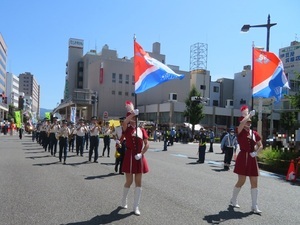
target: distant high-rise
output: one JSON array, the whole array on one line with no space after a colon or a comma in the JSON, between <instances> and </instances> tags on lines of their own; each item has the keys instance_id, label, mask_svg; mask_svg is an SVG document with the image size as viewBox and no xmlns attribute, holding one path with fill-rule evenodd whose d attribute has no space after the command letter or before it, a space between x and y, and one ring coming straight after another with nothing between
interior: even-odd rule
<instances>
[{"instance_id":1,"label":"distant high-rise","mask_svg":"<svg viewBox=\"0 0 300 225\"><path fill-rule=\"evenodd\" d=\"M19 92L23 92L25 94L25 98L27 96L32 98L32 108L31 106L32 112L36 112L37 115L39 115L40 103L40 87L34 77L34 75L29 72L26 72L19 75Z\"/></svg>"},{"instance_id":2,"label":"distant high-rise","mask_svg":"<svg viewBox=\"0 0 300 225\"><path fill-rule=\"evenodd\" d=\"M7 119L8 107L4 100L4 102L2 101L4 98L2 97L5 96L6 96L6 67L7 51L7 47L3 37L2 36L1 32L0 34L0 92L1 96L0 101L0 120Z\"/></svg>"},{"instance_id":3,"label":"distant high-rise","mask_svg":"<svg viewBox=\"0 0 300 225\"><path fill-rule=\"evenodd\" d=\"M19 78L15 75L9 72L7 72L6 75L6 89L7 103L8 105L12 105L16 108L18 108L19 96Z\"/></svg>"}]
</instances>

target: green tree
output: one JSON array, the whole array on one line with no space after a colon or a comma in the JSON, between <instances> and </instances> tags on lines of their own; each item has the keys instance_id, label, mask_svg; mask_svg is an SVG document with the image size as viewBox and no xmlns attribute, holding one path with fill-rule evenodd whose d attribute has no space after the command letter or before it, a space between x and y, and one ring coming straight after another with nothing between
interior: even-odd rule
<instances>
[{"instance_id":1,"label":"green tree","mask_svg":"<svg viewBox=\"0 0 300 225\"><path fill-rule=\"evenodd\" d=\"M203 109L203 105L201 101L193 101L190 99L194 96L201 97L201 95L193 85L192 88L187 99L185 101L186 106L186 110L183 113L183 115L187 118L189 123L192 124L192 134L194 137L194 131L195 125L200 123L200 121L204 118Z\"/></svg>"},{"instance_id":2,"label":"green tree","mask_svg":"<svg viewBox=\"0 0 300 225\"><path fill-rule=\"evenodd\" d=\"M287 96L288 100L289 98L291 102L291 105L294 107L292 108L299 109L300 112L300 93L298 92L294 95ZM297 80L298 86L300 83L299 81L300 77L300 73L296 73Z\"/></svg>"},{"instance_id":3,"label":"green tree","mask_svg":"<svg viewBox=\"0 0 300 225\"><path fill-rule=\"evenodd\" d=\"M280 122L281 127L285 129L286 132L287 130L287 137L289 137L291 132L294 131L296 123L297 123L296 114L296 112L282 112L280 116L281 121Z\"/></svg>"}]
</instances>

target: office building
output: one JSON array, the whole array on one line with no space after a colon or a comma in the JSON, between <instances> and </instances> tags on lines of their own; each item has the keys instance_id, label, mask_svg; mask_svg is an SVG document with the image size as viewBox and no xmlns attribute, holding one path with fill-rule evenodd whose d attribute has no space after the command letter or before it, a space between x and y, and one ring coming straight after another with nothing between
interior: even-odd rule
<instances>
[{"instance_id":1,"label":"office building","mask_svg":"<svg viewBox=\"0 0 300 225\"><path fill-rule=\"evenodd\" d=\"M40 112L40 87L37 82L34 76L34 75L29 72L26 72L19 75L19 92L23 92L24 94L24 100L28 100L24 102L25 106L26 104L28 105L27 109L31 109L31 112L37 115L38 116Z\"/></svg>"},{"instance_id":2,"label":"office building","mask_svg":"<svg viewBox=\"0 0 300 225\"><path fill-rule=\"evenodd\" d=\"M7 119L8 107L5 101L6 93L6 71L7 53L7 46L1 33L0 34L0 96L1 94L0 103L0 121L2 121L5 119Z\"/></svg>"}]
</instances>

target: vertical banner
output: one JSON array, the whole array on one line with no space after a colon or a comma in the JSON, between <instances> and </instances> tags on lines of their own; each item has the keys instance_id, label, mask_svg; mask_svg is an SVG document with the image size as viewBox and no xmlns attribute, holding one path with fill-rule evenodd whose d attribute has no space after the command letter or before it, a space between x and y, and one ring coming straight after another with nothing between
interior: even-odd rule
<instances>
[{"instance_id":1,"label":"vertical banner","mask_svg":"<svg viewBox=\"0 0 300 225\"><path fill-rule=\"evenodd\" d=\"M71 122L75 123L76 121L76 107L71 107L70 119L70 123Z\"/></svg>"},{"instance_id":2,"label":"vertical banner","mask_svg":"<svg viewBox=\"0 0 300 225\"><path fill-rule=\"evenodd\" d=\"M21 126L21 112L20 111L16 111L14 112L15 116L14 114L15 118L15 123L18 128L22 127Z\"/></svg>"},{"instance_id":3,"label":"vertical banner","mask_svg":"<svg viewBox=\"0 0 300 225\"><path fill-rule=\"evenodd\" d=\"M50 120L51 118L50 112L45 112L45 118Z\"/></svg>"},{"instance_id":4,"label":"vertical banner","mask_svg":"<svg viewBox=\"0 0 300 225\"><path fill-rule=\"evenodd\" d=\"M103 79L105 78L103 78L104 74L103 67L103 62L101 62L100 69L99 82L101 85L103 83Z\"/></svg>"}]
</instances>

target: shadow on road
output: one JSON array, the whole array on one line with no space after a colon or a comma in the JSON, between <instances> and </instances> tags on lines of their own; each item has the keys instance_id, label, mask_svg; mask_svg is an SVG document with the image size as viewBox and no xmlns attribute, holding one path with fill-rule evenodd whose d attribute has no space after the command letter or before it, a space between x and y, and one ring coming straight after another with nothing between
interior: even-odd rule
<instances>
[{"instance_id":1,"label":"shadow on road","mask_svg":"<svg viewBox=\"0 0 300 225\"><path fill-rule=\"evenodd\" d=\"M207 221L210 224L219 224L226 221L234 219L236 220L238 219L242 219L251 215L254 215L254 213L252 212L248 212L246 213L238 211L234 211L234 208L231 206L229 206L226 211L221 211L217 214L212 215L208 215L203 218L203 220ZM255 215L259 215L260 214L255 214Z\"/></svg>"},{"instance_id":2,"label":"shadow on road","mask_svg":"<svg viewBox=\"0 0 300 225\"><path fill-rule=\"evenodd\" d=\"M96 176L89 176L84 179L88 180L99 179L103 179L107 177L110 177L118 175L117 173L110 173L108 174Z\"/></svg>"},{"instance_id":3,"label":"shadow on road","mask_svg":"<svg viewBox=\"0 0 300 225\"><path fill-rule=\"evenodd\" d=\"M114 210L109 214L99 215L94 217L90 220L87 221L77 222L65 224L60 224L63 225L91 225L108 224L113 224L113 222L121 220L132 215L134 215L134 213L132 212L124 214L119 214L119 211L123 208L119 207L118 208Z\"/></svg>"}]
</instances>

